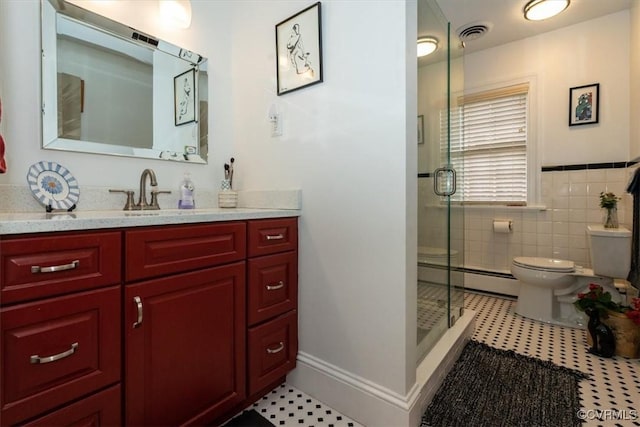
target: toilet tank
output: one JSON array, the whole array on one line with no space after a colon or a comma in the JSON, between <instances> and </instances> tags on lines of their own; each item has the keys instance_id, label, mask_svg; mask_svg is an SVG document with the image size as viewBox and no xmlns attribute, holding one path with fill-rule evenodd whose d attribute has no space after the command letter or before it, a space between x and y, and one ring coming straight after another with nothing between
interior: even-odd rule
<instances>
[{"instance_id":1,"label":"toilet tank","mask_svg":"<svg viewBox=\"0 0 640 427\"><path fill-rule=\"evenodd\" d=\"M603 225L587 225L587 232L590 244L590 251L592 268L595 275L613 278L619 278L626 279L630 268L631 256L631 231L623 227L613 229L604 227Z\"/></svg>"}]
</instances>

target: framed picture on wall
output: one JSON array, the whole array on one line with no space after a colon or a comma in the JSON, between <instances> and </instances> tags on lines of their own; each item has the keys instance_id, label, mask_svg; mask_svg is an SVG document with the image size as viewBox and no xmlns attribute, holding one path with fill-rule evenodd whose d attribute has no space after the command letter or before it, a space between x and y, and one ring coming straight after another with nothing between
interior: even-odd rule
<instances>
[{"instance_id":1,"label":"framed picture on wall","mask_svg":"<svg viewBox=\"0 0 640 427\"><path fill-rule=\"evenodd\" d=\"M570 88L569 119L569 126L573 126L598 123L599 119L599 83L587 85Z\"/></svg>"},{"instance_id":2,"label":"framed picture on wall","mask_svg":"<svg viewBox=\"0 0 640 427\"><path fill-rule=\"evenodd\" d=\"M282 95L323 81L322 64L321 19L321 3L318 2L277 24L275 28L276 38L277 86L277 95Z\"/></svg>"},{"instance_id":3,"label":"framed picture on wall","mask_svg":"<svg viewBox=\"0 0 640 427\"><path fill-rule=\"evenodd\" d=\"M423 144L424 142L424 118L423 114L418 116L417 125L417 143L419 144Z\"/></svg>"},{"instance_id":4,"label":"framed picture on wall","mask_svg":"<svg viewBox=\"0 0 640 427\"><path fill-rule=\"evenodd\" d=\"M191 69L174 77L174 92L175 126L181 125L195 121L195 69Z\"/></svg>"}]
</instances>

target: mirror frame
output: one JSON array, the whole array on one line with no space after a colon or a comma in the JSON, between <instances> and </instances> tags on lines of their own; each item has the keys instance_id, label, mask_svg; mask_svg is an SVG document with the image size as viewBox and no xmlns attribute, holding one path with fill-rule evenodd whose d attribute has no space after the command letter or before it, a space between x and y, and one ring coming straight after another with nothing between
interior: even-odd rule
<instances>
[{"instance_id":1,"label":"mirror frame","mask_svg":"<svg viewBox=\"0 0 640 427\"><path fill-rule=\"evenodd\" d=\"M203 56L160 39L63 0L41 0L41 90L42 148L46 149L141 158L178 161L197 164L206 164L208 155L208 117L200 120L201 103L204 107L201 114L208 114L208 60ZM58 104L54 100L58 100L57 63L57 42L58 32L57 23L58 15L106 35L131 44L138 49L142 48L150 51L152 56L156 50L185 61L185 70L194 70L195 113L192 127L187 128L182 124L174 124L174 117L168 118L172 126L185 128L192 135L194 131L195 149L182 146L178 149L138 148L122 145L63 138L58 135ZM153 146L157 148L156 134L165 134L156 130L157 122L152 118L153 135ZM171 90L174 90L174 76L171 80ZM172 103L171 112L175 111ZM203 124L207 129L203 131Z\"/></svg>"}]
</instances>

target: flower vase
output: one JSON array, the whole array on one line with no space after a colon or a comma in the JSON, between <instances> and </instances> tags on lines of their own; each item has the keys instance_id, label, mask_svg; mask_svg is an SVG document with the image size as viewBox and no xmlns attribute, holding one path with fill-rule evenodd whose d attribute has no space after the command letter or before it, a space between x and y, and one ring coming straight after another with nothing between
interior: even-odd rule
<instances>
[{"instance_id":1,"label":"flower vase","mask_svg":"<svg viewBox=\"0 0 640 427\"><path fill-rule=\"evenodd\" d=\"M618 228L619 226L617 211L617 207L612 207L610 208L606 208L606 212L604 220L604 228Z\"/></svg>"},{"instance_id":2,"label":"flower vase","mask_svg":"<svg viewBox=\"0 0 640 427\"><path fill-rule=\"evenodd\" d=\"M640 325L636 324L629 318L625 314L612 311L608 311L602 316L601 321L611 329L615 338L615 355L634 359L640 357ZM587 333L587 344L592 345L591 335Z\"/></svg>"}]
</instances>

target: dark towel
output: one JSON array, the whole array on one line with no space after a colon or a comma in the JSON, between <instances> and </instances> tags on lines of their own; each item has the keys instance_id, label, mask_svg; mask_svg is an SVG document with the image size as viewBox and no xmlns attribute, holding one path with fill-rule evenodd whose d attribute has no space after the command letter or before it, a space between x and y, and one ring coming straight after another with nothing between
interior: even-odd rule
<instances>
[{"instance_id":1,"label":"dark towel","mask_svg":"<svg viewBox=\"0 0 640 427\"><path fill-rule=\"evenodd\" d=\"M627 279L635 288L640 289L640 167L638 167L635 172L627 188L627 192L633 195L633 213L632 236L632 243L631 264L629 273Z\"/></svg>"}]
</instances>

